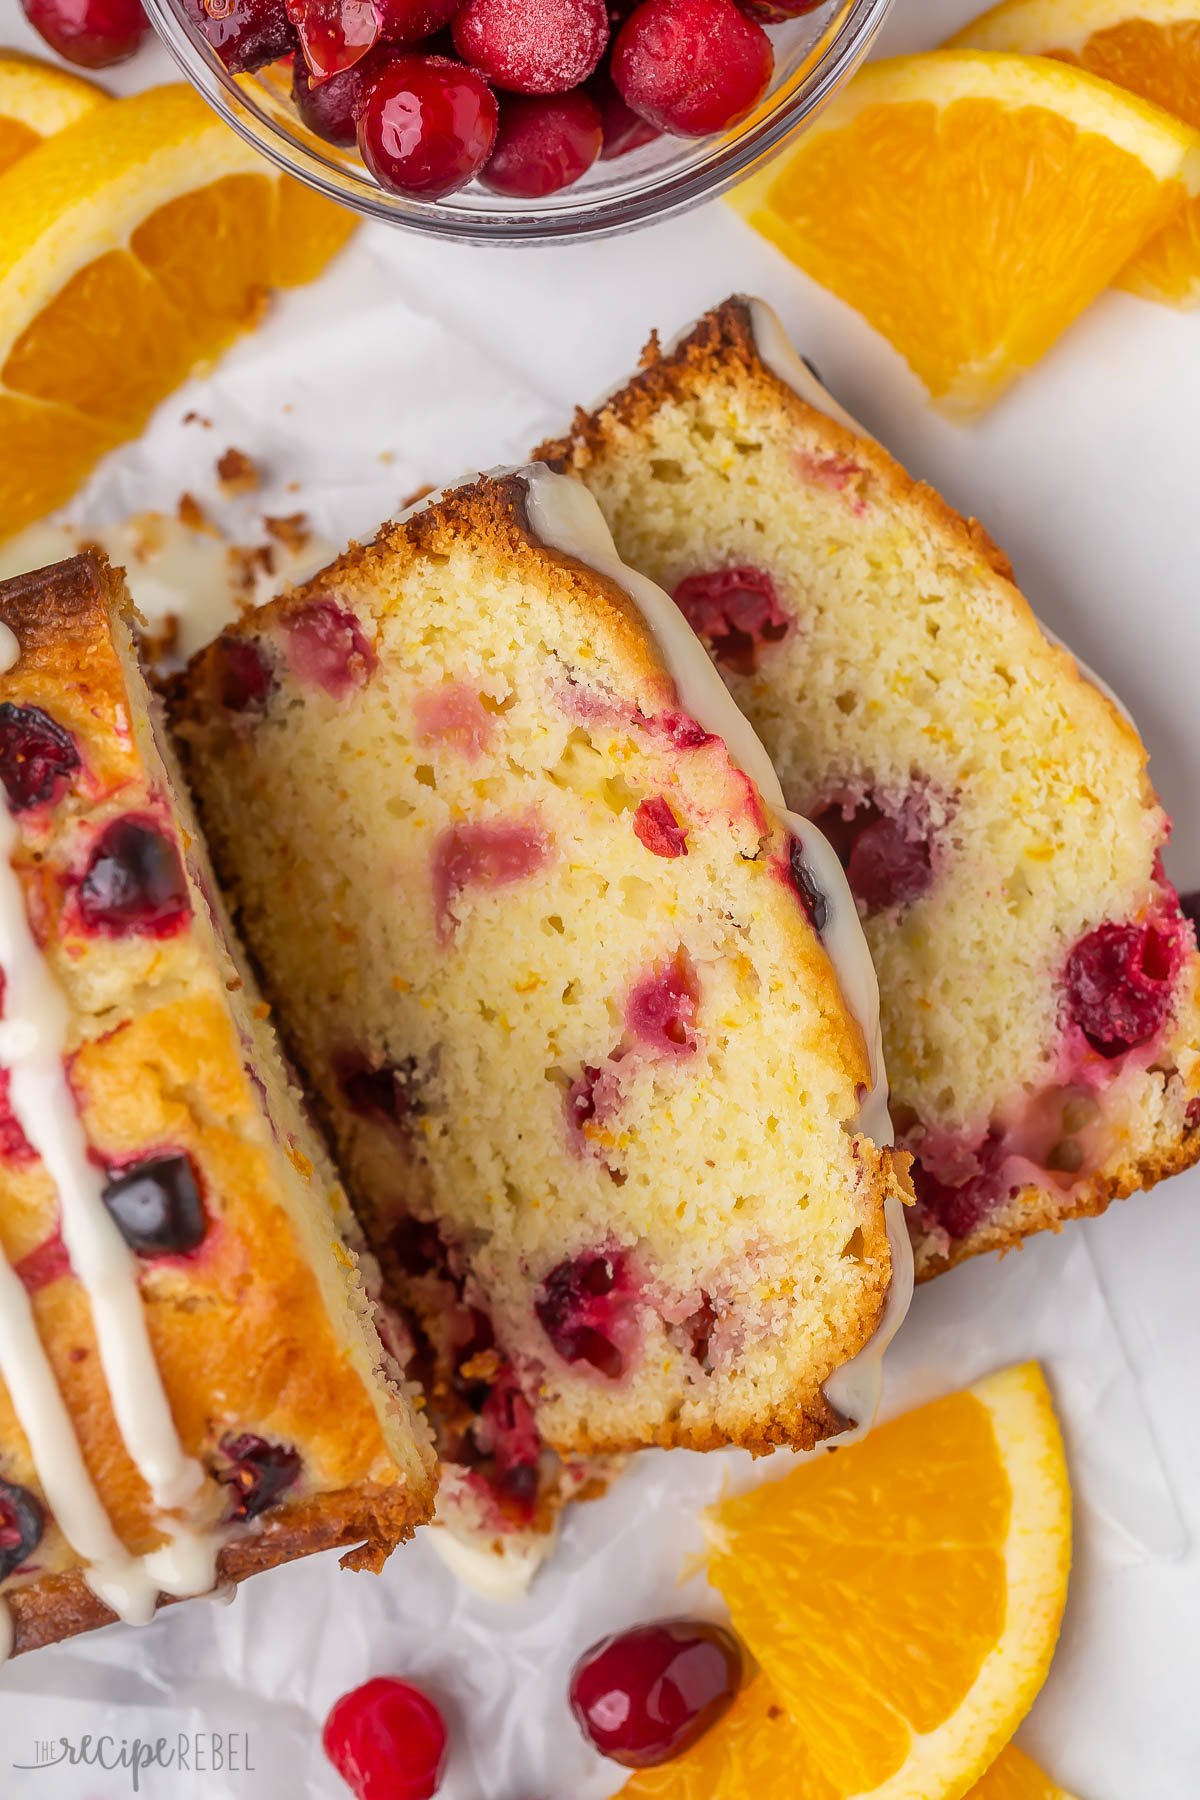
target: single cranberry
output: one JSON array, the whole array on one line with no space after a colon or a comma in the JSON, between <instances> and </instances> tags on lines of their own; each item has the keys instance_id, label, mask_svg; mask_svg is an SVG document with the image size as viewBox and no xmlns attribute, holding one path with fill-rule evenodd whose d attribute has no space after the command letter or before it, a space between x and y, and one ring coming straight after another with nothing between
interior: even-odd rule
<instances>
[{"instance_id":1,"label":"single cranberry","mask_svg":"<svg viewBox=\"0 0 1200 1800\"><path fill-rule=\"evenodd\" d=\"M447 1750L446 1726L437 1707L420 1689L393 1676L376 1677L341 1697L332 1708L325 1723L322 1741L327 1756L358 1800L430 1800L440 1786Z\"/></svg>"},{"instance_id":2,"label":"single cranberry","mask_svg":"<svg viewBox=\"0 0 1200 1800\"><path fill-rule=\"evenodd\" d=\"M461 0L374 0L379 19L382 39L390 43L412 43L432 36L447 26L457 11Z\"/></svg>"},{"instance_id":3,"label":"single cranberry","mask_svg":"<svg viewBox=\"0 0 1200 1800\"><path fill-rule=\"evenodd\" d=\"M582 83L597 66L608 40L609 28L605 0L469 0L455 16L452 27L455 45L461 57L501 88L528 94L565 93Z\"/></svg>"},{"instance_id":4,"label":"single cranberry","mask_svg":"<svg viewBox=\"0 0 1200 1800\"><path fill-rule=\"evenodd\" d=\"M89 929L110 937L133 933L162 937L178 929L189 915L190 907L186 878L175 844L159 827L146 820L128 816L115 820L102 831L89 860L79 887L78 904L82 921Z\"/></svg>"},{"instance_id":5,"label":"single cranberry","mask_svg":"<svg viewBox=\"0 0 1200 1800\"><path fill-rule=\"evenodd\" d=\"M348 68L322 81L315 81L302 57L294 60L292 84L292 99L303 125L327 142L344 148L356 145L358 119L367 91L383 64L378 52L373 52Z\"/></svg>"},{"instance_id":6,"label":"single cranberry","mask_svg":"<svg viewBox=\"0 0 1200 1800\"><path fill-rule=\"evenodd\" d=\"M641 117L628 106L617 90L607 69L600 69L588 82L588 91L600 109L602 132L601 160L615 160L659 138L663 134L659 128ZM619 21L613 20L613 30L617 29Z\"/></svg>"},{"instance_id":7,"label":"single cranberry","mask_svg":"<svg viewBox=\"0 0 1200 1800\"><path fill-rule=\"evenodd\" d=\"M639 805L634 815L633 826L635 834L647 849L659 856L672 859L688 855L686 830L680 826L670 805L662 795L646 797Z\"/></svg>"},{"instance_id":8,"label":"single cranberry","mask_svg":"<svg viewBox=\"0 0 1200 1800\"><path fill-rule=\"evenodd\" d=\"M252 72L297 51L298 43L283 0L184 0L185 11L228 70L234 73Z\"/></svg>"},{"instance_id":9,"label":"single cranberry","mask_svg":"<svg viewBox=\"0 0 1200 1800\"><path fill-rule=\"evenodd\" d=\"M696 720L689 715L676 713L665 713L657 716L655 723L665 734L674 747L687 750L700 748L714 741L714 734L710 733Z\"/></svg>"},{"instance_id":10,"label":"single cranberry","mask_svg":"<svg viewBox=\"0 0 1200 1800\"><path fill-rule=\"evenodd\" d=\"M233 1489L225 1515L226 1522L245 1521L260 1515L295 1484L301 1469L301 1458L296 1449L270 1442L254 1434L225 1434L220 1441L220 1449L227 1462L213 1470L216 1481Z\"/></svg>"},{"instance_id":11,"label":"single cranberry","mask_svg":"<svg viewBox=\"0 0 1200 1800\"><path fill-rule=\"evenodd\" d=\"M859 802L847 816L847 807L837 803L818 814L813 821L829 840L846 871L848 883L861 911L868 916L911 904L929 889L933 878L932 851L922 807L909 799L897 811L884 813L871 799Z\"/></svg>"},{"instance_id":12,"label":"single cranberry","mask_svg":"<svg viewBox=\"0 0 1200 1800\"><path fill-rule=\"evenodd\" d=\"M687 576L675 589L674 600L716 661L742 675L756 671L763 647L783 641L792 629L792 618L781 603L773 578L764 570L746 565Z\"/></svg>"},{"instance_id":13,"label":"single cranberry","mask_svg":"<svg viewBox=\"0 0 1200 1800\"><path fill-rule=\"evenodd\" d=\"M285 0L287 14L299 38L305 61L314 76L320 80L339 73L352 66L369 52L380 37L379 17L373 0Z\"/></svg>"},{"instance_id":14,"label":"single cranberry","mask_svg":"<svg viewBox=\"0 0 1200 1800\"><path fill-rule=\"evenodd\" d=\"M374 82L359 117L358 145L365 164L382 186L411 198L435 200L458 190L479 172L491 151L496 135L498 109L492 92L478 72L443 57L402 56L389 63Z\"/></svg>"},{"instance_id":15,"label":"single cranberry","mask_svg":"<svg viewBox=\"0 0 1200 1800\"><path fill-rule=\"evenodd\" d=\"M37 1497L27 1489L11 1482L0 1480L0 1581L4 1580L30 1556L40 1542L45 1530L45 1511Z\"/></svg>"},{"instance_id":16,"label":"single cranberry","mask_svg":"<svg viewBox=\"0 0 1200 1800\"><path fill-rule=\"evenodd\" d=\"M21 0L23 10L30 23L53 50L73 64L91 69L104 68L128 59L136 52L149 29L149 24L139 0Z\"/></svg>"},{"instance_id":17,"label":"single cranberry","mask_svg":"<svg viewBox=\"0 0 1200 1800\"><path fill-rule=\"evenodd\" d=\"M58 799L80 766L80 760L73 738L39 707L21 707L7 702L0 705L0 778L3 782L10 810L20 812Z\"/></svg>"},{"instance_id":18,"label":"single cranberry","mask_svg":"<svg viewBox=\"0 0 1200 1800\"><path fill-rule=\"evenodd\" d=\"M28 1292L32 1294L69 1274L71 1270L69 1257L59 1229L14 1264L14 1271Z\"/></svg>"},{"instance_id":19,"label":"single cranberry","mask_svg":"<svg viewBox=\"0 0 1200 1800\"><path fill-rule=\"evenodd\" d=\"M737 1639L727 1629L703 1620L677 1619L643 1625L607 1637L591 1647L577 1662L570 1677L569 1705L586 1738L602 1754L629 1768L653 1767L679 1755L710 1729L734 1701L743 1678L743 1655Z\"/></svg>"},{"instance_id":20,"label":"single cranberry","mask_svg":"<svg viewBox=\"0 0 1200 1800\"><path fill-rule=\"evenodd\" d=\"M343 1052L334 1058L335 1076L351 1110L360 1116L394 1124L405 1124L411 1116L422 1109L418 1094L417 1061L413 1057L373 1064L358 1052Z\"/></svg>"},{"instance_id":21,"label":"single cranberry","mask_svg":"<svg viewBox=\"0 0 1200 1800\"><path fill-rule=\"evenodd\" d=\"M225 709L237 713L263 710L276 686L276 677L263 643L255 638L238 638L228 635L218 638L210 653L218 700ZM331 88L344 78L335 77L320 92ZM302 59L297 67L303 69Z\"/></svg>"},{"instance_id":22,"label":"single cranberry","mask_svg":"<svg viewBox=\"0 0 1200 1800\"><path fill-rule=\"evenodd\" d=\"M432 856L432 884L438 938L445 943L452 935L458 921L452 910L460 893L473 886L488 888L507 885L530 876L545 864L548 854L547 842L541 831L531 824L502 820L467 822L451 827L441 834Z\"/></svg>"},{"instance_id":23,"label":"single cranberry","mask_svg":"<svg viewBox=\"0 0 1200 1800\"><path fill-rule=\"evenodd\" d=\"M828 899L818 886L804 859L804 848L799 839L791 838L789 850L789 870L792 881L799 895L810 923L816 932L823 932L828 922L829 912Z\"/></svg>"},{"instance_id":24,"label":"single cranberry","mask_svg":"<svg viewBox=\"0 0 1200 1800\"><path fill-rule=\"evenodd\" d=\"M27 1164L37 1159L37 1154L26 1137L23 1127L13 1111L11 1101L11 1072L6 1069L0 1069L0 1161L17 1166Z\"/></svg>"},{"instance_id":25,"label":"single cranberry","mask_svg":"<svg viewBox=\"0 0 1200 1800\"><path fill-rule=\"evenodd\" d=\"M688 1055L695 1051L698 1042L695 1026L700 994L697 976L686 953L681 950L666 967L654 970L634 986L626 1005L626 1021L630 1029L647 1044L667 1055Z\"/></svg>"},{"instance_id":26,"label":"single cranberry","mask_svg":"<svg viewBox=\"0 0 1200 1800\"><path fill-rule=\"evenodd\" d=\"M377 656L355 615L329 598L304 602L287 613L285 621L288 661L295 675L318 684L334 700L343 700L352 692L366 684L377 665Z\"/></svg>"},{"instance_id":27,"label":"single cranberry","mask_svg":"<svg viewBox=\"0 0 1200 1800\"><path fill-rule=\"evenodd\" d=\"M1175 979L1182 955L1179 929L1168 931L1149 921L1141 924L1104 923L1075 945L1067 961L1065 977L1070 1015L1095 1050L1112 1059L1155 1036L1171 1009Z\"/></svg>"},{"instance_id":28,"label":"single cranberry","mask_svg":"<svg viewBox=\"0 0 1200 1800\"><path fill-rule=\"evenodd\" d=\"M190 1158L184 1153L170 1153L142 1161L112 1178L104 1189L103 1199L128 1246L138 1254L151 1257L169 1254L186 1254L196 1249L206 1236L207 1222L202 1196Z\"/></svg>"},{"instance_id":29,"label":"single cranberry","mask_svg":"<svg viewBox=\"0 0 1200 1800\"><path fill-rule=\"evenodd\" d=\"M663 130L686 136L701 136L728 128L746 116L767 90L773 70L773 51L764 30L740 11L734 0L644 0L621 29L612 56L614 84L632 110Z\"/></svg>"},{"instance_id":30,"label":"single cranberry","mask_svg":"<svg viewBox=\"0 0 1200 1800\"><path fill-rule=\"evenodd\" d=\"M577 181L599 156L602 139L600 113L592 101L582 90L560 95L506 96L500 102L499 123L495 147L481 176L482 184L492 191L519 198L536 198L551 194Z\"/></svg>"},{"instance_id":31,"label":"single cranberry","mask_svg":"<svg viewBox=\"0 0 1200 1800\"><path fill-rule=\"evenodd\" d=\"M495 722L484 706L475 687L468 682L450 681L414 698L413 707L419 741L424 744L443 744L460 751L469 760L474 761L487 749L494 736Z\"/></svg>"},{"instance_id":32,"label":"single cranberry","mask_svg":"<svg viewBox=\"0 0 1200 1800\"><path fill-rule=\"evenodd\" d=\"M965 1239L986 1220L1000 1202L1002 1195L994 1179L987 1174L972 1176L957 1185L945 1182L931 1174L916 1157L911 1168L911 1176L919 1205L935 1224L942 1227L953 1240Z\"/></svg>"},{"instance_id":33,"label":"single cranberry","mask_svg":"<svg viewBox=\"0 0 1200 1800\"><path fill-rule=\"evenodd\" d=\"M609 1333L624 1307L617 1285L623 1270L622 1258L610 1255L591 1255L565 1261L556 1266L545 1279L534 1312L559 1356L568 1363L586 1362L607 1378L616 1381L625 1373L625 1356Z\"/></svg>"}]
</instances>

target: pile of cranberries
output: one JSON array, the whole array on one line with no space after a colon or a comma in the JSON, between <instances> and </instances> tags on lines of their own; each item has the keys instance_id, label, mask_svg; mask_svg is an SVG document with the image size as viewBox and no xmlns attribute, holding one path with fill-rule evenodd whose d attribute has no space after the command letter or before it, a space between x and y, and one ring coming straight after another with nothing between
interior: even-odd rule
<instances>
[{"instance_id":1,"label":"pile of cranberries","mask_svg":"<svg viewBox=\"0 0 1200 1800\"><path fill-rule=\"evenodd\" d=\"M291 55L294 101L304 125L334 146L356 147L381 186L412 199L437 200L476 178L495 193L522 200L548 195L578 180L596 160L620 157L666 132L691 138L725 130L747 117L770 84L775 58L764 23L777 23L810 11L818 0L467 0L181 0L192 21L231 71L244 74ZM112 6L117 0L24 0L31 9Z\"/></svg>"}]
</instances>

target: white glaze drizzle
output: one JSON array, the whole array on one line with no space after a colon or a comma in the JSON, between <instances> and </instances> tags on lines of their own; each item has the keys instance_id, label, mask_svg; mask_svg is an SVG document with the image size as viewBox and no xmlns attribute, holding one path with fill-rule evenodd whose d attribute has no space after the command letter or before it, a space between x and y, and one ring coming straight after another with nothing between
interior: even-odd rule
<instances>
[{"instance_id":1,"label":"white glaze drizzle","mask_svg":"<svg viewBox=\"0 0 1200 1800\"><path fill-rule=\"evenodd\" d=\"M836 852L815 825L787 810L779 777L761 741L737 705L684 616L663 589L621 561L597 502L583 484L553 472L544 465L531 465L516 472L524 482L530 528L544 543L605 575L632 598L656 644L686 712L725 743L732 760L755 785L762 800L788 832L800 841L803 859L826 903L828 913L820 934L846 1004L862 1031L869 1060L870 1087L853 1126L882 1148L894 1142L889 1114L876 974L853 897ZM884 1207L893 1270L882 1316L868 1344L826 1380L824 1392L836 1411L864 1430L873 1419L881 1391L883 1354L906 1314L913 1292L913 1256L900 1200L892 1195Z\"/></svg>"},{"instance_id":2,"label":"white glaze drizzle","mask_svg":"<svg viewBox=\"0 0 1200 1800\"><path fill-rule=\"evenodd\" d=\"M32 937L21 884L11 861L21 834L6 803L0 806L0 964L5 980L3 1017L0 1021L0 1065L9 1070L11 1111L54 1184L59 1200L61 1234L73 1271L87 1293L113 1409L126 1446L159 1510L184 1506L203 1485L203 1471L180 1445L148 1335L134 1260L102 1200L103 1177L92 1161L64 1066L69 1018L66 1000ZM40 1483L64 1536L86 1565L83 1577L96 1595L127 1621L140 1624L152 1615L159 1590L179 1596L203 1592L213 1584L219 1538L164 1519L165 1543L146 1557L133 1557L118 1541L88 1474L73 1425L36 1327L29 1296L6 1258L0 1255L0 1369L32 1451ZM20 655L17 640L5 626L0 637L0 671L11 669Z\"/></svg>"}]
</instances>

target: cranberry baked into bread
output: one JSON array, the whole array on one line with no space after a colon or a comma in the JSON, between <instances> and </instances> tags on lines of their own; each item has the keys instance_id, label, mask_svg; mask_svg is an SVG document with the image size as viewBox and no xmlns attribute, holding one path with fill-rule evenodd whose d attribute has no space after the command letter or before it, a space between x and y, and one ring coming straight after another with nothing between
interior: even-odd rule
<instances>
[{"instance_id":1,"label":"cranberry baked into bread","mask_svg":"<svg viewBox=\"0 0 1200 1800\"><path fill-rule=\"evenodd\" d=\"M624 557L672 592L774 759L789 799L832 838L848 871L878 972L893 1111L900 1142L915 1154L917 1268L925 1274L1121 1197L1192 1163L1200 1150L1196 942L1158 859L1170 828L1146 776L1146 752L1130 720L1040 627L986 534L905 473L838 408L787 343L778 321L762 303L735 298L706 317L666 355L652 345L643 372L542 454L558 458L595 493Z\"/></svg>"},{"instance_id":2,"label":"cranberry baked into bread","mask_svg":"<svg viewBox=\"0 0 1200 1800\"><path fill-rule=\"evenodd\" d=\"M348 1565L373 1568L433 1510L433 1452L378 1336L352 1249L354 1225L325 1153L299 1111L262 1005L236 965L217 917L201 845L156 746L154 706L140 675L122 583L101 559L87 556L0 585L0 826L4 839L0 877L0 1593L18 1652L120 1616L144 1623L161 1596L188 1596L322 1547L345 1547Z\"/></svg>"},{"instance_id":3,"label":"cranberry baked into bread","mask_svg":"<svg viewBox=\"0 0 1200 1800\"><path fill-rule=\"evenodd\" d=\"M619 564L596 506L579 485L534 467L451 490L224 635L190 666L173 715L216 858L295 1053L325 1108L371 1245L420 1317L442 1374L442 1454L500 1529L536 1511L544 1443L566 1457L651 1445L812 1445L862 1410L837 1376L877 1333L894 1275L884 1201L899 1194L884 1109L872 1105L875 1018L858 1023L847 1003L870 1015L874 978L840 868L780 822L774 771L667 597ZM889 1323L908 1292L903 1227ZM850 962L835 972L827 943Z\"/></svg>"}]
</instances>

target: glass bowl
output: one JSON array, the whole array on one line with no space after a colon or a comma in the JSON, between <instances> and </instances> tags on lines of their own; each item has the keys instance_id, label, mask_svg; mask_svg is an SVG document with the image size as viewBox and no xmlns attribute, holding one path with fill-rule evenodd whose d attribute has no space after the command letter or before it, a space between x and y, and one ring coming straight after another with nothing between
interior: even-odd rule
<instances>
[{"instance_id":1,"label":"glass bowl","mask_svg":"<svg viewBox=\"0 0 1200 1800\"><path fill-rule=\"evenodd\" d=\"M182 0L143 0L152 21L187 78L225 121L287 173L364 215L441 239L477 243L561 243L613 234L675 215L725 191L775 155L838 90L865 54L890 5L890 0L829 0L805 16L769 29L776 56L772 86L748 119L727 132L703 139L661 138L621 158L598 162L577 184L541 199L517 202L473 184L437 202L407 199L380 188L354 153L328 145L302 125L289 99L290 71L281 63L251 76L231 76L187 14Z\"/></svg>"}]
</instances>

